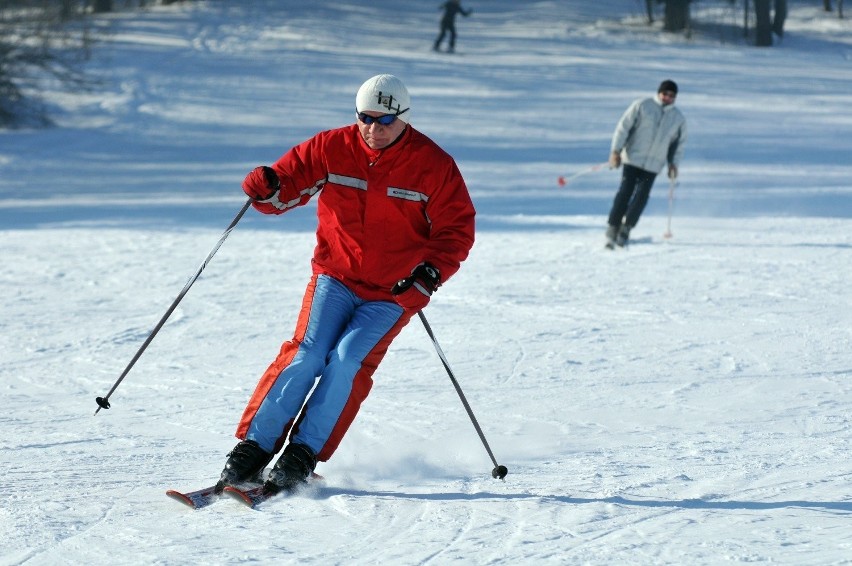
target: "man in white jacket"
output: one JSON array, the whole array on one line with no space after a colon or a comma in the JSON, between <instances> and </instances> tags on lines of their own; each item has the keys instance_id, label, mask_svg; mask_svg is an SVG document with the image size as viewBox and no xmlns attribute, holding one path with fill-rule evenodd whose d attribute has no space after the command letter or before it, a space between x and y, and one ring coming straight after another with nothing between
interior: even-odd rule
<instances>
[{"instance_id":1,"label":"man in white jacket","mask_svg":"<svg viewBox=\"0 0 852 566\"><path fill-rule=\"evenodd\" d=\"M674 105L678 90L677 83L666 79L660 85L656 96L634 101L619 120L612 139L609 163L612 169L624 165L621 183L610 210L606 235L608 248L626 245L632 228L636 225L645 206L657 174L668 164L668 177L675 180L687 135L685 117Z\"/></svg>"}]
</instances>

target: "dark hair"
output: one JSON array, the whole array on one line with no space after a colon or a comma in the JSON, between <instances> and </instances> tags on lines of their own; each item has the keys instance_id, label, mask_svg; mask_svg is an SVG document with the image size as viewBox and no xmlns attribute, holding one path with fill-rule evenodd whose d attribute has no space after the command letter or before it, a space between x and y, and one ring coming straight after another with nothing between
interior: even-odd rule
<instances>
[{"instance_id":1,"label":"dark hair","mask_svg":"<svg viewBox=\"0 0 852 566\"><path fill-rule=\"evenodd\" d=\"M670 91L676 94L678 93L678 88L677 84L673 81L667 79L662 82L659 87L657 93L661 92Z\"/></svg>"}]
</instances>

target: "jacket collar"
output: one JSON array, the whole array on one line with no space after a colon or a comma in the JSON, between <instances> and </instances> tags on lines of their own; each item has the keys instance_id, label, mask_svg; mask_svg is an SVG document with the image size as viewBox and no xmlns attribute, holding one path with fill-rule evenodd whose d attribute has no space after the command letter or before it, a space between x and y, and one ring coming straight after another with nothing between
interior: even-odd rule
<instances>
[{"instance_id":1,"label":"jacket collar","mask_svg":"<svg viewBox=\"0 0 852 566\"><path fill-rule=\"evenodd\" d=\"M376 162L381 158L385 157L385 154L395 154L403 147L410 136L411 126L407 125L400 135L390 144L384 148L380 149L373 149L369 147L361 135L356 123L354 127L361 146L368 158L371 164Z\"/></svg>"}]
</instances>

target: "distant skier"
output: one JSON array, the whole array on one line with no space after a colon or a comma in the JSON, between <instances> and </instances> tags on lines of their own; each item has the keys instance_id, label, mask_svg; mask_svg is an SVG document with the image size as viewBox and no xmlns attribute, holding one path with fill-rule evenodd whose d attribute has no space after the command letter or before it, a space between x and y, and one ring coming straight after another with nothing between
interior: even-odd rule
<instances>
[{"instance_id":1,"label":"distant skier","mask_svg":"<svg viewBox=\"0 0 852 566\"><path fill-rule=\"evenodd\" d=\"M461 14L466 17L472 14L472 9L464 10L460 4L460 0L449 0L440 6L444 11L440 24L440 32L434 43L433 50L440 51L440 45L447 33L449 33L449 38L448 53L454 52L456 39L457 35L455 27L455 19L457 14Z\"/></svg>"},{"instance_id":2,"label":"distant skier","mask_svg":"<svg viewBox=\"0 0 852 566\"><path fill-rule=\"evenodd\" d=\"M608 248L626 245L632 228L636 225L644 209L657 174L668 164L668 175L671 180L677 177L679 164L687 137L686 120L674 104L678 91L678 86L674 81L666 80L660 84L656 97L635 100L627 109L618 123L612 138L609 165L616 169L624 163L621 183L610 210L606 235Z\"/></svg>"}]
</instances>

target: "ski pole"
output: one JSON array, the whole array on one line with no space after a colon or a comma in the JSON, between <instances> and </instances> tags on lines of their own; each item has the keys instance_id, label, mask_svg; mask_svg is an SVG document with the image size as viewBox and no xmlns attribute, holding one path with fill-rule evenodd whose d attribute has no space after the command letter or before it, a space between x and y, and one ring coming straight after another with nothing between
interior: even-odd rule
<instances>
[{"instance_id":1,"label":"ski pole","mask_svg":"<svg viewBox=\"0 0 852 566\"><path fill-rule=\"evenodd\" d=\"M235 227L253 201L253 199L249 198L227 228L217 243L200 266L192 278L187 283L167 310L156 326L133 357L129 363L107 394L103 397L96 397L96 402L98 406L95 412L95 416L102 409L110 409L109 398L124 379L158 332L197 279L228 236Z\"/></svg>"},{"instance_id":2,"label":"ski pole","mask_svg":"<svg viewBox=\"0 0 852 566\"><path fill-rule=\"evenodd\" d=\"M670 183L668 195L668 209L667 228L664 234L664 238L669 239L673 237L671 230L671 225L673 206L674 196L674 192L676 185L676 178L670 178Z\"/></svg>"},{"instance_id":3,"label":"ski pole","mask_svg":"<svg viewBox=\"0 0 852 566\"><path fill-rule=\"evenodd\" d=\"M504 479L508 472L507 468L502 465L498 465L478 422L457 380L454 375L444 354L425 316L422 311L418 311L418 315L424 326L427 333L432 341L444 367L450 378L480 438L492 462L495 466L492 471L492 477L496 479Z\"/></svg>"},{"instance_id":4,"label":"ski pole","mask_svg":"<svg viewBox=\"0 0 852 566\"><path fill-rule=\"evenodd\" d=\"M603 162L588 167L572 175L567 177L561 176L558 177L557 182L559 186L564 186L568 184L572 180L589 173L595 172L599 170L608 165L608 162Z\"/></svg>"}]
</instances>

